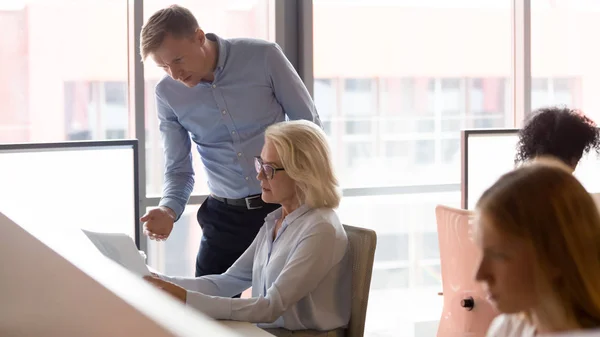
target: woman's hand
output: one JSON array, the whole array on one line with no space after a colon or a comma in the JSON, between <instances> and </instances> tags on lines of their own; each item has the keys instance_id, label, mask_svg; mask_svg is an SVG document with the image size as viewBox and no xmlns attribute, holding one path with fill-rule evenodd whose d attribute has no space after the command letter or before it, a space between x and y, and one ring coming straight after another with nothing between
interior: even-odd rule
<instances>
[{"instance_id":1,"label":"woman's hand","mask_svg":"<svg viewBox=\"0 0 600 337\"><path fill-rule=\"evenodd\" d=\"M163 290L182 302L186 304L187 296L187 290L177 285L167 281L165 281L159 278L150 276L144 276L144 279L158 288Z\"/></svg>"}]
</instances>

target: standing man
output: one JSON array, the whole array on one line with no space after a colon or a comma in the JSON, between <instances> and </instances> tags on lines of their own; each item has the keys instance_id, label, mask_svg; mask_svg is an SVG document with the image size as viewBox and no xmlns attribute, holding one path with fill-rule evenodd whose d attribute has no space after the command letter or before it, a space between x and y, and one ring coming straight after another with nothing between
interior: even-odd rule
<instances>
[{"instance_id":1,"label":"standing man","mask_svg":"<svg viewBox=\"0 0 600 337\"><path fill-rule=\"evenodd\" d=\"M264 131L270 125L284 120L286 115L290 119L305 119L321 124L314 104L305 86L276 43L253 39L223 39L214 34L205 34L190 10L174 4L157 12L150 17L141 32L141 55L143 59L151 58L168 74L156 84L155 92L160 131L163 140L165 159L165 178L162 198L158 207L149 211L141 218L147 235L152 239L165 240L171 232L175 221L181 216L194 186L194 173L192 165L191 140L195 143L207 172L210 195L200 208L197 217L203 232L196 263L196 276L224 273L249 246L263 224L265 216L280 206L266 203L261 200L261 187L256 177L253 157L260 154L264 141Z\"/></svg>"}]
</instances>

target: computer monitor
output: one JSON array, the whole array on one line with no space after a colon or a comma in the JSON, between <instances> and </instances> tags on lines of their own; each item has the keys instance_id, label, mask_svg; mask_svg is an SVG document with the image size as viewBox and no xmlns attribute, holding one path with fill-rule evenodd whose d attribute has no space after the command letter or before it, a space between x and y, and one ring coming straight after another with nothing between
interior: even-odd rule
<instances>
[{"instance_id":1,"label":"computer monitor","mask_svg":"<svg viewBox=\"0 0 600 337\"><path fill-rule=\"evenodd\" d=\"M0 211L27 230L75 227L100 232L125 233L133 238L139 248L139 235L138 220L139 216L138 161L138 140L109 140L105 141L81 141L56 143L0 144Z\"/></svg>"},{"instance_id":2,"label":"computer monitor","mask_svg":"<svg viewBox=\"0 0 600 337\"><path fill-rule=\"evenodd\" d=\"M518 129L488 129L486 130L463 130L461 133L461 190L462 194L461 203L461 208L472 210L482 193L489 187L503 174L514 168L514 161L518 139Z\"/></svg>"},{"instance_id":3,"label":"computer monitor","mask_svg":"<svg viewBox=\"0 0 600 337\"><path fill-rule=\"evenodd\" d=\"M483 192L488 188L502 175L515 168L514 162L517 150L518 136L518 129L484 129L482 130L463 130L461 136L461 174L462 208L472 210ZM600 158L596 152L592 151L581 159L574 173L589 193L600 193L600 179L598 174L600 170Z\"/></svg>"}]
</instances>

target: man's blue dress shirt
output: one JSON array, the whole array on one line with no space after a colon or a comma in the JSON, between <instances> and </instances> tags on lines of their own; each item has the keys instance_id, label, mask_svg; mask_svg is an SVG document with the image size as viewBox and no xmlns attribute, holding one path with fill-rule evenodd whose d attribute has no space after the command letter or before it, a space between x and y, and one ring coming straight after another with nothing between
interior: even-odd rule
<instances>
[{"instance_id":1,"label":"man's blue dress shirt","mask_svg":"<svg viewBox=\"0 0 600 337\"><path fill-rule=\"evenodd\" d=\"M168 76L160 80L155 89L160 130L163 141L165 157L165 179L160 206L169 206L180 218L194 186L194 173L192 165L191 144L195 143L207 173L209 190L214 195L226 198L241 198L261 193L254 166L254 156L260 155L264 141L264 131L270 125L285 120L286 115L290 120L305 119L321 125L314 103L302 81L277 44L261 40L244 38L236 39L222 39L213 34L207 34L206 38L218 42L218 58L213 83L202 82L191 89Z\"/></svg>"}]
</instances>

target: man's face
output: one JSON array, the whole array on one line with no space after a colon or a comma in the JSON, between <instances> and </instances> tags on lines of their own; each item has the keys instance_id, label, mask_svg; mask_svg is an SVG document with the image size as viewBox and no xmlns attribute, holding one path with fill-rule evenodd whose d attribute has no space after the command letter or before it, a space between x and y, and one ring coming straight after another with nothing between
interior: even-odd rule
<instances>
[{"instance_id":1,"label":"man's face","mask_svg":"<svg viewBox=\"0 0 600 337\"><path fill-rule=\"evenodd\" d=\"M194 87L204 79L210 78L213 72L212 65L212 61L208 55L206 45L207 41L203 31L198 29L195 35L191 37L176 38L171 35L167 35L160 47L150 55L158 66L164 69L169 76L189 87Z\"/></svg>"}]
</instances>

